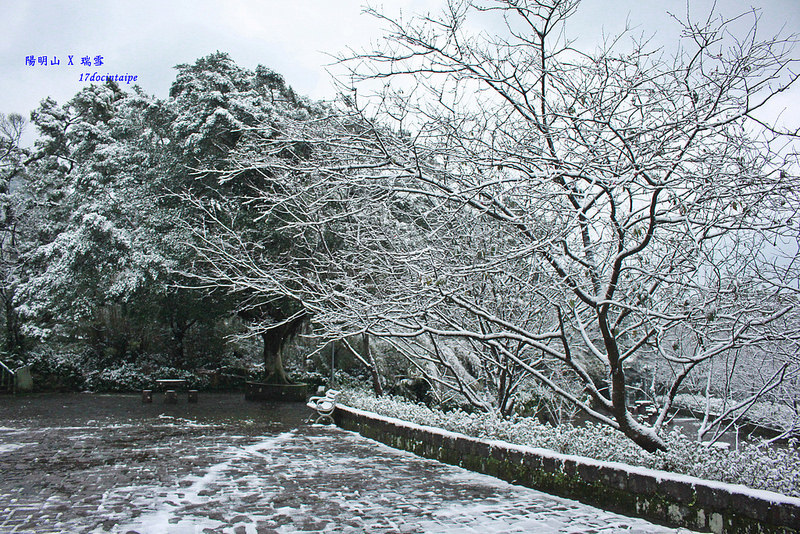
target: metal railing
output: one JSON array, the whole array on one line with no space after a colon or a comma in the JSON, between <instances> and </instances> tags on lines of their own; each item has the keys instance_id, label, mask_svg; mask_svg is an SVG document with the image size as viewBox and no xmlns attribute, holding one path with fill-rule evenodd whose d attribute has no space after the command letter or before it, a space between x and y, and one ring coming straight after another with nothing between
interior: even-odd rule
<instances>
[{"instance_id":1,"label":"metal railing","mask_svg":"<svg viewBox=\"0 0 800 534\"><path fill-rule=\"evenodd\" d=\"M0 392L15 392L15 371L10 368L0 360Z\"/></svg>"}]
</instances>

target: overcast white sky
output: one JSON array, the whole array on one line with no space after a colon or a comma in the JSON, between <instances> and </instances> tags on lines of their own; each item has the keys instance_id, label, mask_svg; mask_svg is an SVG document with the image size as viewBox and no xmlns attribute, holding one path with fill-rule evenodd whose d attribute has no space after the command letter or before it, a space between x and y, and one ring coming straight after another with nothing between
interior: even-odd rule
<instances>
[{"instance_id":1,"label":"overcast white sky","mask_svg":"<svg viewBox=\"0 0 800 534\"><path fill-rule=\"evenodd\" d=\"M252 69L260 63L282 74L298 93L315 98L331 97L334 91L324 66L332 60L328 54L340 53L349 46L360 49L381 36L380 24L362 13L363 0L38 0L0 0L0 112L28 115L48 95L62 104L87 83L79 80L81 72L93 72L137 75L137 82L146 92L166 97L178 63L188 63L217 50L228 52L238 64ZM674 43L677 29L665 11L686 12L686 0L585 0L571 30L588 43L596 42L604 31L611 34L622 29L626 18L646 34L657 33L659 42ZM753 6L762 9L762 26L766 34L785 26L787 33L800 31L800 0L718 0L718 8L731 15ZM388 0L372 2L388 13L439 12L445 0ZM28 55L57 57L61 65L25 66ZM800 99L798 90L775 105L791 114ZM104 56L102 67L80 67L80 57ZM693 12L707 11L712 0L691 0ZM73 55L74 66L67 66L68 55Z\"/></svg>"}]
</instances>

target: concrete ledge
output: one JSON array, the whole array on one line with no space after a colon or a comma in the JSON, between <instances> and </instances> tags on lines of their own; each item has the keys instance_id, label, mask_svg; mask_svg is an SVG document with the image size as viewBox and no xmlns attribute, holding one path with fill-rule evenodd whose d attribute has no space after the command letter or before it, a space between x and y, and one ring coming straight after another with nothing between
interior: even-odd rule
<instances>
[{"instance_id":1,"label":"concrete ledge","mask_svg":"<svg viewBox=\"0 0 800 534\"><path fill-rule=\"evenodd\" d=\"M800 533L800 499L771 492L623 464L561 454L545 449L521 446L498 441L480 439L432 427L423 426L338 404L333 415L337 425L394 447L406 450L422 456L497 477L501 479L631 516L636 516L672 526L722 533Z\"/></svg>"}]
</instances>

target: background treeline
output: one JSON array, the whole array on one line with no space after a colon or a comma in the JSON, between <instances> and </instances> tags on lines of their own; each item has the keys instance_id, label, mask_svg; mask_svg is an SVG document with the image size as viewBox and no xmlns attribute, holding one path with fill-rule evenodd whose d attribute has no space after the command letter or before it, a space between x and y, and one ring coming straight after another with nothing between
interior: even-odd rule
<instances>
[{"instance_id":1,"label":"background treeline","mask_svg":"<svg viewBox=\"0 0 800 534\"><path fill-rule=\"evenodd\" d=\"M86 86L64 105L47 98L31 114L30 124L16 114L0 117L1 194L0 236L3 361L9 365L31 364L38 388L113 390L138 388L161 376L186 376L200 387L230 387L240 384L244 375L263 373L264 355L274 358L288 337L296 333L305 318L287 322L285 327L252 338L245 335L254 323L276 324L299 311L284 299L260 298L257 292L230 292L224 288L199 286L187 273L196 274L207 267L191 245L205 225L205 216L178 195L189 193L207 206L225 206L226 222L263 247L265 259L292 251L292 236L281 234L269 220L258 220L246 205L232 204L245 191L261 186L259 173L245 174L232 181L221 181L215 171L230 169L229 154L253 128L278 128L287 117L299 120L319 113L321 107L295 95L280 75L260 66L253 72L237 66L225 53L215 53L190 65L179 65L167 99L157 99L138 90L124 91L115 82ZM19 145L25 127L35 127L38 137L33 148ZM281 365L271 370L282 374Z\"/></svg>"}]
</instances>

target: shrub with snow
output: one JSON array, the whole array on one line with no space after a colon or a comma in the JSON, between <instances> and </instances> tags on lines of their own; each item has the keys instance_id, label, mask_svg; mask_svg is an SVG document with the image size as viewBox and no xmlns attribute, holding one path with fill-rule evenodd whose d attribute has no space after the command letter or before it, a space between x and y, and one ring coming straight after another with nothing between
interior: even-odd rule
<instances>
[{"instance_id":1,"label":"shrub with snow","mask_svg":"<svg viewBox=\"0 0 800 534\"><path fill-rule=\"evenodd\" d=\"M800 450L796 441L792 441L785 447L775 447L762 443L745 443L737 450L725 450L707 446L692 440L675 430L665 436L669 447L668 452L647 453L620 433L604 425L589 423L578 428L567 423L552 427L529 417L502 418L492 414L469 414L459 410L445 412L420 404L414 404L400 397L386 396L378 398L363 390L346 388L340 398L342 403L352 407L424 425L432 426L481 438L496 439L516 444L550 449L560 453L578 455L606 461L618 462L696 476L800 497Z\"/></svg>"},{"instance_id":2,"label":"shrub with snow","mask_svg":"<svg viewBox=\"0 0 800 534\"><path fill-rule=\"evenodd\" d=\"M31 372L35 387L40 390L61 391L77 391L84 388L84 376L78 364L79 356L71 353L63 353L47 349L43 349L30 355L27 362L31 367Z\"/></svg>"}]
</instances>

